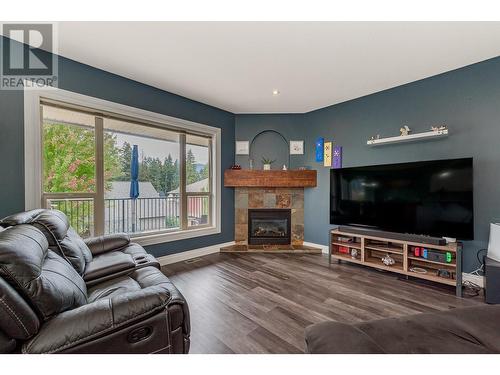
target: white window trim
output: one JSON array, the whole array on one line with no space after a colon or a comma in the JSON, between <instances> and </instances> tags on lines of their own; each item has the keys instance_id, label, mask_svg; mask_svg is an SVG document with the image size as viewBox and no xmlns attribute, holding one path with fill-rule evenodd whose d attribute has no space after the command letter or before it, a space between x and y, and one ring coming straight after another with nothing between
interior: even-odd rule
<instances>
[{"instance_id":1,"label":"white window trim","mask_svg":"<svg viewBox=\"0 0 500 375\"><path fill-rule=\"evenodd\" d=\"M110 112L159 124L163 124L170 129L174 128L206 134L212 137L212 157L214 161L212 171L212 189L214 202L212 206L212 225L208 227L190 229L166 233L141 234L131 235L134 241L142 245L151 245L221 233L221 129L214 127L153 112L57 88L48 88L36 90L24 90L24 139L25 159L24 163L25 175L25 211L41 207L41 181L42 177L41 144L40 103L41 99L48 99L78 106L91 108L99 111Z\"/></svg>"}]
</instances>

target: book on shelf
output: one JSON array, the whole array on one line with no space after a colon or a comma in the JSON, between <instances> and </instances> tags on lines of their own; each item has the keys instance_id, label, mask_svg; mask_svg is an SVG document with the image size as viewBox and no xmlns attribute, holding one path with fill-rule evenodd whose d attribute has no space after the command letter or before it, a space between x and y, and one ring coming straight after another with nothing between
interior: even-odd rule
<instances>
[{"instance_id":1,"label":"book on shelf","mask_svg":"<svg viewBox=\"0 0 500 375\"><path fill-rule=\"evenodd\" d=\"M341 253L346 254L350 254L350 252L349 247L345 246L339 246L338 252Z\"/></svg>"},{"instance_id":2,"label":"book on shelf","mask_svg":"<svg viewBox=\"0 0 500 375\"><path fill-rule=\"evenodd\" d=\"M336 240L336 242L347 243L352 243L354 242L352 238L340 237L339 236Z\"/></svg>"}]
</instances>

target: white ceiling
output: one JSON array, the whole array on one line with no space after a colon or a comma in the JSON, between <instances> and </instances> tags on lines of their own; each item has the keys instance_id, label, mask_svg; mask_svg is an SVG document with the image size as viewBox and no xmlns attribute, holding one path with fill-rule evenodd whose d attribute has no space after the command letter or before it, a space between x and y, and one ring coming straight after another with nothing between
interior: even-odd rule
<instances>
[{"instance_id":1,"label":"white ceiling","mask_svg":"<svg viewBox=\"0 0 500 375\"><path fill-rule=\"evenodd\" d=\"M302 113L431 76L500 55L500 22L483 23L469 22L450 23L406 22L326 22L322 23L304 22L243 22L217 23L191 22L61 22L59 26L59 53L63 56L214 106L236 113ZM274 88L282 93L278 96L271 95Z\"/></svg>"}]
</instances>

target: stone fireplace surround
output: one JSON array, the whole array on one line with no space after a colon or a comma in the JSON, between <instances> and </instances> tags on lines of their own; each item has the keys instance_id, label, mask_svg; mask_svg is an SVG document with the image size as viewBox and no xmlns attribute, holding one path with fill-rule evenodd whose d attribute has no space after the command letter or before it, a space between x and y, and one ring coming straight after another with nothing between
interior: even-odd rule
<instances>
[{"instance_id":1,"label":"stone fireplace surround","mask_svg":"<svg viewBox=\"0 0 500 375\"><path fill-rule=\"evenodd\" d=\"M221 247L220 252L235 253L257 252L270 253L301 253L320 254L322 249L304 244L304 188L313 188L317 186L317 172L313 170L273 170L269 171L237 169L229 169L224 172L224 186L235 188L235 244ZM248 245L248 209L289 209L291 218L290 223L290 230L291 244L268 244Z\"/></svg>"},{"instance_id":2,"label":"stone fireplace surround","mask_svg":"<svg viewBox=\"0 0 500 375\"><path fill-rule=\"evenodd\" d=\"M272 209L291 209L291 245L296 246L302 246L304 239L304 188L253 188L239 187L235 189L235 241L237 245L248 245L248 208L263 209L267 208Z\"/></svg>"}]
</instances>

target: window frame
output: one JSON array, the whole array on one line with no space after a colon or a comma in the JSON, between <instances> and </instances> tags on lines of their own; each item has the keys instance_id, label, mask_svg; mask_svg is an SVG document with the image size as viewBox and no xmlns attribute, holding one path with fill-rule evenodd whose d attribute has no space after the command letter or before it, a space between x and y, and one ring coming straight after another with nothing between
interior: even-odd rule
<instances>
[{"instance_id":1,"label":"window frame","mask_svg":"<svg viewBox=\"0 0 500 375\"><path fill-rule=\"evenodd\" d=\"M145 110L65 90L48 87L44 89L30 90L24 89L24 100L25 194L25 210L43 207L44 198L87 195L95 196L94 206L97 211L100 206L97 201L104 198L103 186L98 183L102 160L100 160L98 128L102 128L102 119L107 116L129 120L148 126L158 127L179 132L181 140L184 139L184 144L181 148L181 153L184 157L180 158L181 177L185 172L185 138L186 134L200 135L209 138L209 181L210 191L206 193L185 193L185 177L181 178L180 189L182 206L181 211L181 228L162 230L146 233L129 233L134 241L144 245L149 245L221 233L221 129L214 127ZM96 119L96 154L98 162L96 166L96 191L92 193L44 193L43 189L42 124L42 102L58 104L68 109L73 109L93 114ZM209 220L207 224L191 227L187 225L187 213L186 215L188 196L200 196L209 196ZM96 222L94 235L99 235L104 226ZM94 222L99 220L101 215L94 215Z\"/></svg>"}]
</instances>

